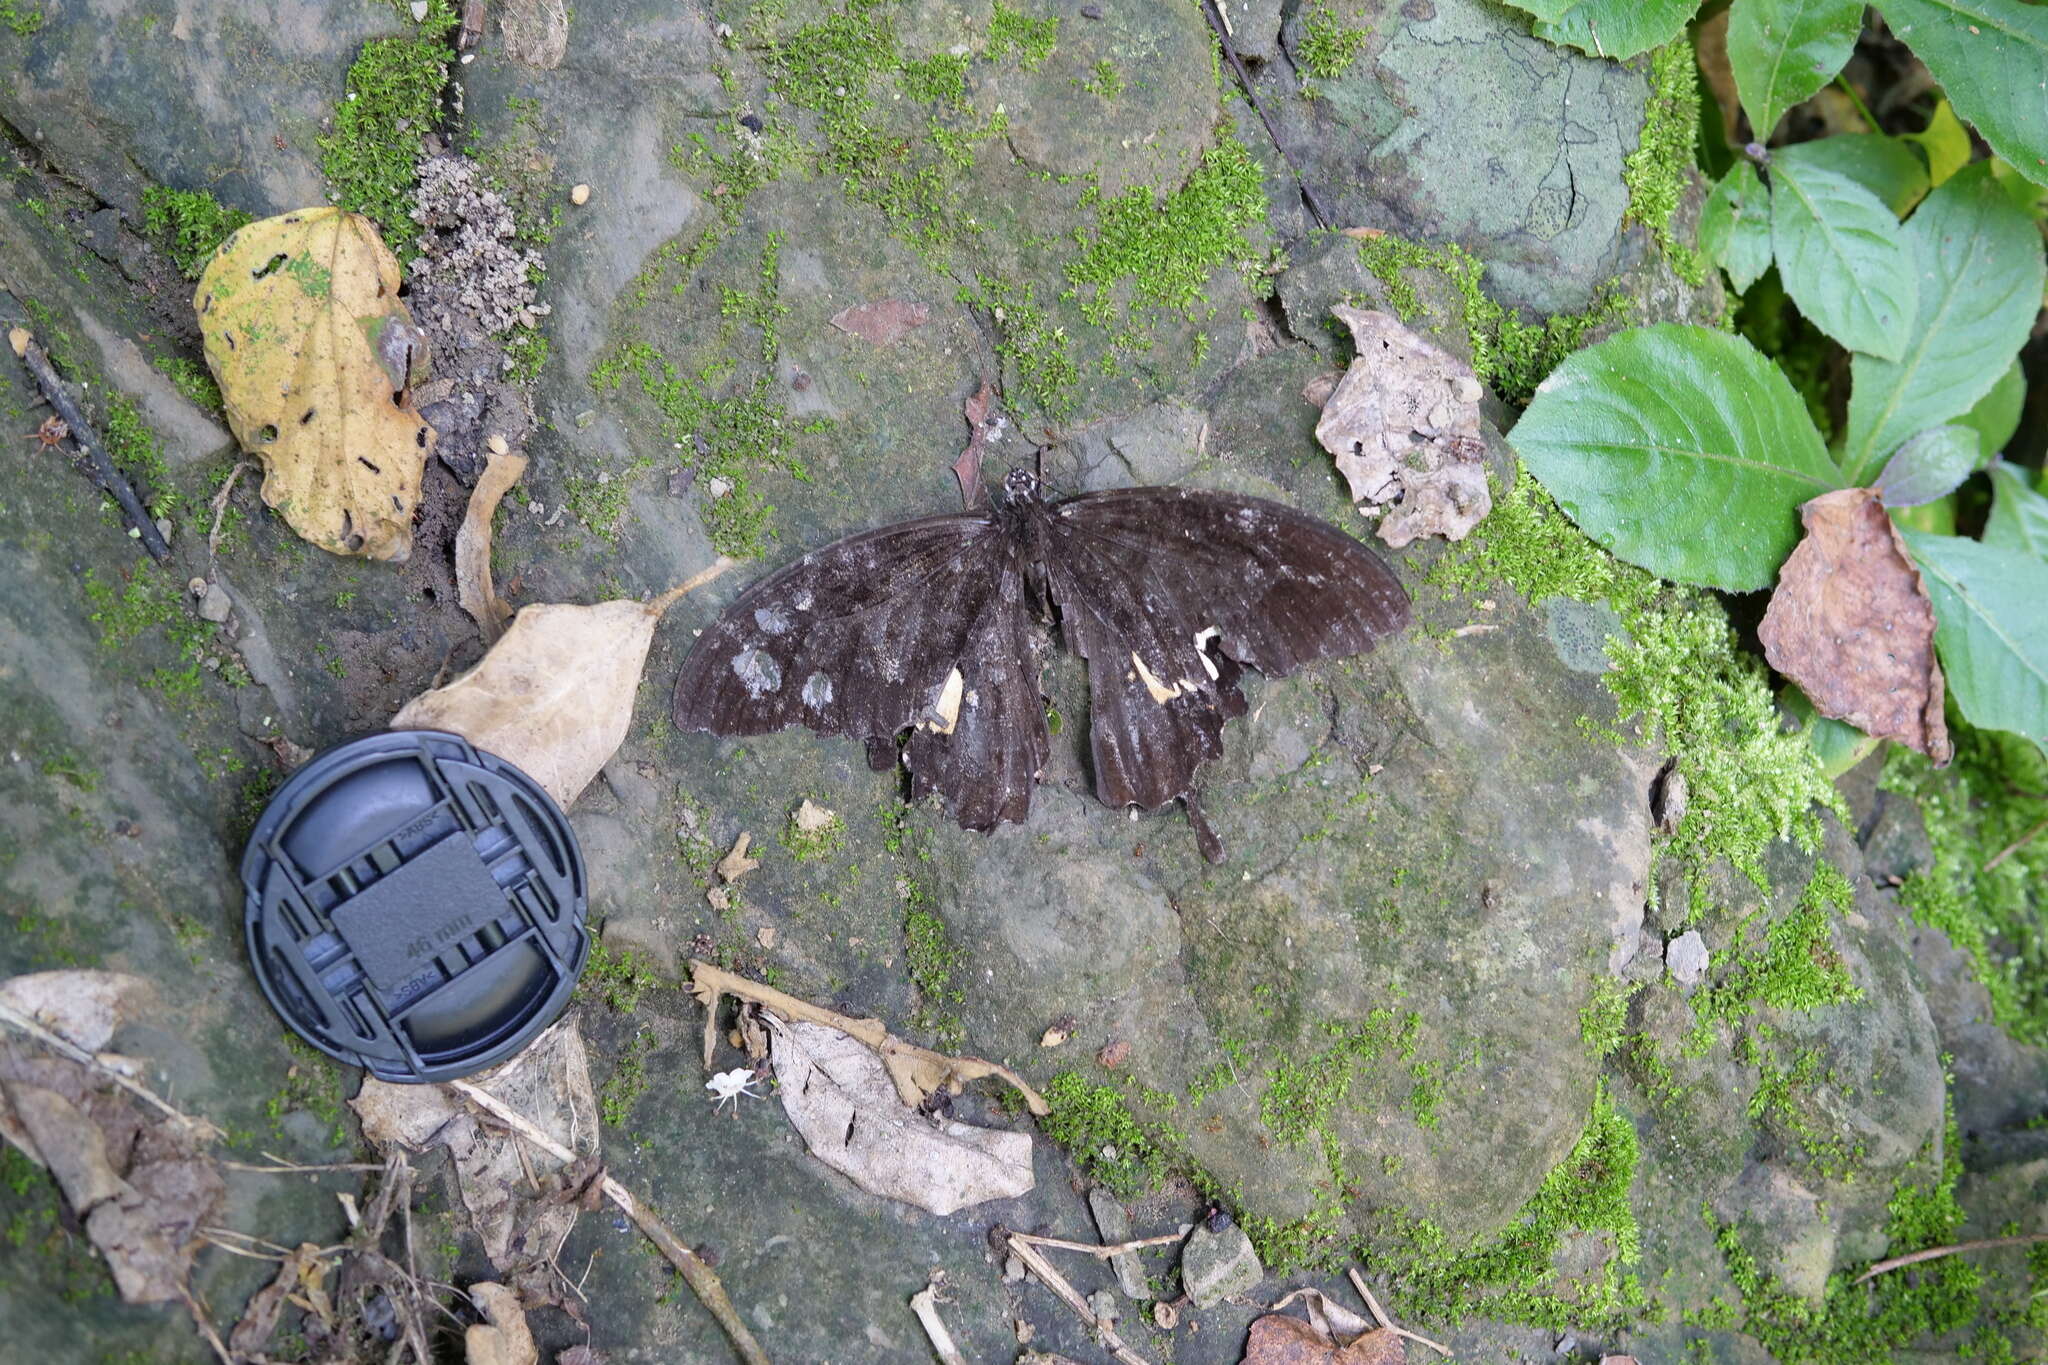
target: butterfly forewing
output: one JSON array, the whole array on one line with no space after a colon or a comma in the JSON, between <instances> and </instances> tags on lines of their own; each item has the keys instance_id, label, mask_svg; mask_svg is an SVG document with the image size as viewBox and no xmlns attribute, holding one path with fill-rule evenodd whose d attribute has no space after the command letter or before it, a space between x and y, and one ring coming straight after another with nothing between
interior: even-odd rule
<instances>
[{"instance_id":1,"label":"butterfly forewing","mask_svg":"<svg viewBox=\"0 0 2048 1365\"><path fill-rule=\"evenodd\" d=\"M679 728L733 735L762 734L799 723L821 733L874 741L891 755L897 734L912 727L907 754L915 791L938 789L952 801L963 824L976 829L1023 817L1050 744L1037 686L1038 637L1025 606L1021 546L986 516L954 515L922 519L845 539L818 550L748 589L701 635L679 672L673 713Z\"/></svg>"}]
</instances>

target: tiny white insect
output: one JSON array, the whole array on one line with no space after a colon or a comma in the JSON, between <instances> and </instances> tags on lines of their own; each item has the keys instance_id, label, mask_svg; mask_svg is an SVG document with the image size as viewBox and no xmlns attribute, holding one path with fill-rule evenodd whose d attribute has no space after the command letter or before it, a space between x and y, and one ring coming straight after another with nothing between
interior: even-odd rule
<instances>
[{"instance_id":1,"label":"tiny white insect","mask_svg":"<svg viewBox=\"0 0 2048 1365\"><path fill-rule=\"evenodd\" d=\"M738 1099L742 1096L761 1097L752 1088L755 1083L754 1072L749 1068L737 1068L716 1074L706 1083L706 1088L714 1093L715 1099L714 1110L722 1108L727 1101L732 1101L736 1116Z\"/></svg>"}]
</instances>

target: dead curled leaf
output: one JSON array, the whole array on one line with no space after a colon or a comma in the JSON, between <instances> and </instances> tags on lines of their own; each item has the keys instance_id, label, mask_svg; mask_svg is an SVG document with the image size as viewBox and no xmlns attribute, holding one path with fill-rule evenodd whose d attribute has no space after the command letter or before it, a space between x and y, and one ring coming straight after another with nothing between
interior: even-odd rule
<instances>
[{"instance_id":1,"label":"dead curled leaf","mask_svg":"<svg viewBox=\"0 0 2048 1365\"><path fill-rule=\"evenodd\" d=\"M929 308L925 303L891 297L846 308L828 319L832 326L881 347L892 347L912 330L925 324L929 316Z\"/></svg>"},{"instance_id":2,"label":"dead curled leaf","mask_svg":"<svg viewBox=\"0 0 2048 1365\"><path fill-rule=\"evenodd\" d=\"M229 422L240 443L264 463L263 498L304 538L334 553L389 560L406 559L424 466L437 437L413 405L410 388L423 375L428 346L400 296L400 267L368 218L328 206L297 211L252 223L234 234L211 259L194 294L207 362L219 383Z\"/></svg>"},{"instance_id":3,"label":"dead curled leaf","mask_svg":"<svg viewBox=\"0 0 2048 1365\"><path fill-rule=\"evenodd\" d=\"M1935 616L1923 583L1875 490L1849 489L1825 493L1800 509L1806 535L1785 562L1758 633L1770 665L1799 686L1821 714L1848 722L1874 737L1895 739L1945 765L1953 753L1944 718L1944 682L1934 650Z\"/></svg>"},{"instance_id":4,"label":"dead curled leaf","mask_svg":"<svg viewBox=\"0 0 2048 1365\"><path fill-rule=\"evenodd\" d=\"M766 1017L779 1092L786 1114L815 1157L871 1193L914 1205L940 1216L989 1200L1021 1196L1034 1188L1030 1135L928 1118L905 1106L881 1062L866 1045L838 1030L807 1022L785 1023L771 1014Z\"/></svg>"},{"instance_id":5,"label":"dead curled leaf","mask_svg":"<svg viewBox=\"0 0 2048 1365\"><path fill-rule=\"evenodd\" d=\"M504 632L514 610L496 592L491 569L492 520L505 492L522 477L529 461L522 455L492 451L487 454L487 466L471 493L454 545L455 571L459 604L478 624L486 642L495 642Z\"/></svg>"},{"instance_id":6,"label":"dead curled leaf","mask_svg":"<svg viewBox=\"0 0 2048 1365\"><path fill-rule=\"evenodd\" d=\"M389 722L392 729L434 729L452 732L508 760L533 777L561 806L568 807L615 753L629 728L643 668L656 625L674 600L724 572L734 561L721 558L710 568L650 603L623 599L594 605L536 604L522 609L505 635L465 674L408 702Z\"/></svg>"},{"instance_id":7,"label":"dead curled leaf","mask_svg":"<svg viewBox=\"0 0 2048 1365\"><path fill-rule=\"evenodd\" d=\"M1390 314L1336 305L1332 313L1352 329L1357 356L1329 396L1315 432L1320 443L1332 453L1356 500L1391 508L1379 523L1379 538L1397 548L1428 534L1460 540L1491 510L1478 405L1482 390L1471 369L1404 326Z\"/></svg>"},{"instance_id":8,"label":"dead curled leaf","mask_svg":"<svg viewBox=\"0 0 2048 1365\"><path fill-rule=\"evenodd\" d=\"M538 1365L538 1351L526 1322L519 1296L505 1285L487 1281L471 1285L466 1292L488 1320L469 1326L465 1333L466 1365Z\"/></svg>"},{"instance_id":9,"label":"dead curled leaf","mask_svg":"<svg viewBox=\"0 0 2048 1365\"><path fill-rule=\"evenodd\" d=\"M461 1094L444 1085L392 1085L367 1077L351 1104L369 1141L419 1150L445 1145L455 1162L458 1188L492 1262L506 1272L523 1262L554 1255L574 1224L584 1188L592 1181L602 1187L603 1171L553 1161L529 1148L523 1155L514 1136L497 1125L481 1124ZM593 1161L599 1146L597 1110L584 1047L573 1017L557 1022L510 1062L469 1081L531 1119L551 1140ZM563 1180L537 1193L527 1176L543 1178L564 1170ZM576 1197L561 1197L566 1183L575 1182Z\"/></svg>"},{"instance_id":10,"label":"dead curled leaf","mask_svg":"<svg viewBox=\"0 0 2048 1365\"><path fill-rule=\"evenodd\" d=\"M1240 1365L1404 1365L1406 1354L1400 1338L1387 1329L1370 1330L1341 1346L1303 1320L1279 1314L1269 1314L1253 1321Z\"/></svg>"},{"instance_id":11,"label":"dead curled leaf","mask_svg":"<svg viewBox=\"0 0 2048 1365\"><path fill-rule=\"evenodd\" d=\"M231 1352L237 1360L262 1352L274 1334L289 1299L298 1292L308 1275L325 1273L318 1248L309 1242L286 1254L274 1279L251 1298L241 1318L229 1336Z\"/></svg>"},{"instance_id":12,"label":"dead curled leaf","mask_svg":"<svg viewBox=\"0 0 2048 1365\"><path fill-rule=\"evenodd\" d=\"M13 1008L83 1050L95 1053L105 1050L118 1026L150 995L151 987L143 978L116 972L79 969L29 973L0 981L0 1004Z\"/></svg>"}]
</instances>

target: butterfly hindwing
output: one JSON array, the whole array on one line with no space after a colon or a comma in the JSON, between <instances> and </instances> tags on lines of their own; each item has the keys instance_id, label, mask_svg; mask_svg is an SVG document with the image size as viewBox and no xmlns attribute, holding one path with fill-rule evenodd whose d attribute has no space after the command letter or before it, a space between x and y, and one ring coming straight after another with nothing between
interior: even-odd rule
<instances>
[{"instance_id":1,"label":"butterfly hindwing","mask_svg":"<svg viewBox=\"0 0 2048 1365\"><path fill-rule=\"evenodd\" d=\"M1361 652L1408 623L1409 601L1395 576L1371 550L1328 524L1277 503L1202 490L1135 488L1082 496L1051 508L1047 575L1068 645L1090 659L1091 735L1097 793L1106 803L1154 808L1191 792L1200 765L1220 755L1222 722L1243 709L1235 664L1283 677L1312 661Z\"/></svg>"},{"instance_id":2,"label":"butterfly hindwing","mask_svg":"<svg viewBox=\"0 0 2048 1365\"><path fill-rule=\"evenodd\" d=\"M977 829L1022 818L1050 745L1037 686L1038 639L1025 604L1023 567L1018 543L986 516L955 514L903 523L829 544L750 587L700 637L682 666L675 689L674 716L679 728L733 735L763 734L792 725L868 741L872 752L893 757L898 733L912 728L906 755L915 791L938 789L952 801L962 824Z\"/></svg>"}]
</instances>

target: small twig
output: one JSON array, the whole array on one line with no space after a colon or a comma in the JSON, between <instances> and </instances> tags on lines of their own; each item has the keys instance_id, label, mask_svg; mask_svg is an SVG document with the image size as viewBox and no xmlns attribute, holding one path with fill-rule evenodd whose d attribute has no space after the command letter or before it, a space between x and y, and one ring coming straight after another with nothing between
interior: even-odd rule
<instances>
[{"instance_id":1,"label":"small twig","mask_svg":"<svg viewBox=\"0 0 2048 1365\"><path fill-rule=\"evenodd\" d=\"M1429 1347L1447 1358L1453 1356L1450 1349L1432 1340L1402 1328L1395 1323L1378 1302L1355 1267L1347 1269L1347 1275L1353 1286L1362 1297L1376 1320L1397 1336Z\"/></svg>"},{"instance_id":2,"label":"small twig","mask_svg":"<svg viewBox=\"0 0 2048 1365\"><path fill-rule=\"evenodd\" d=\"M1010 1232L1011 1237L1038 1246L1080 1252L1107 1259L1123 1253L1144 1248L1182 1242L1188 1235L1180 1232L1128 1241L1113 1245L1102 1245L1016 1232Z\"/></svg>"},{"instance_id":3,"label":"small twig","mask_svg":"<svg viewBox=\"0 0 2048 1365\"><path fill-rule=\"evenodd\" d=\"M969 1365L938 1314L937 1283L931 1283L910 1298L910 1306L923 1327L935 1353L943 1365Z\"/></svg>"},{"instance_id":4,"label":"small twig","mask_svg":"<svg viewBox=\"0 0 2048 1365\"><path fill-rule=\"evenodd\" d=\"M1851 1283L1861 1284L1880 1274L1899 1268L1957 1254L2048 1242L2048 1232L1976 1240L1923 1250L1877 1262Z\"/></svg>"},{"instance_id":5,"label":"small twig","mask_svg":"<svg viewBox=\"0 0 2048 1365\"><path fill-rule=\"evenodd\" d=\"M386 1168L380 1163L350 1163L304 1164L291 1163L266 1152L260 1154L274 1164L258 1164L222 1159L218 1164L225 1169L262 1174L324 1173L348 1172L353 1173L381 1171Z\"/></svg>"},{"instance_id":6,"label":"small twig","mask_svg":"<svg viewBox=\"0 0 2048 1365\"><path fill-rule=\"evenodd\" d=\"M1045 1258L1031 1243L1022 1239L1019 1234L1010 1233L1007 1240L1010 1248L1041 1281L1068 1305L1073 1312L1098 1333L1104 1346L1124 1365L1151 1365L1147 1360L1130 1349L1106 1322L1097 1316L1079 1293Z\"/></svg>"},{"instance_id":7,"label":"small twig","mask_svg":"<svg viewBox=\"0 0 2048 1365\"><path fill-rule=\"evenodd\" d=\"M1259 99L1251 78L1235 48L1227 20L1222 16L1217 0L1203 0L1202 9L1249 102L1262 121L1273 145L1293 175L1305 203L1318 226L1328 230L1334 223L1287 148L1275 123Z\"/></svg>"},{"instance_id":8,"label":"small twig","mask_svg":"<svg viewBox=\"0 0 2048 1365\"><path fill-rule=\"evenodd\" d=\"M714 1271L613 1177L606 1175L601 1183L604 1194L628 1216L671 1262L726 1333L746 1365L769 1365L768 1359L741 1318ZM454 1080L446 1084L539 1148L563 1163L574 1163L578 1156L498 1098L468 1081Z\"/></svg>"},{"instance_id":9,"label":"small twig","mask_svg":"<svg viewBox=\"0 0 2048 1365\"><path fill-rule=\"evenodd\" d=\"M113 463L99 437L71 395L42 347L26 329L16 328L10 332L10 344L52 406L69 427L72 436L88 459L89 471L95 482L118 502L147 552L159 562L168 562L171 550L130 484Z\"/></svg>"},{"instance_id":10,"label":"small twig","mask_svg":"<svg viewBox=\"0 0 2048 1365\"><path fill-rule=\"evenodd\" d=\"M217 554L225 512L229 501L243 474L258 469L257 463L244 460L236 463L212 498L210 505L213 516L208 538L208 552L209 562L213 561Z\"/></svg>"},{"instance_id":11,"label":"small twig","mask_svg":"<svg viewBox=\"0 0 2048 1365\"><path fill-rule=\"evenodd\" d=\"M190 1315L209 1345L223 1365L235 1365L234 1359L212 1325L203 1308L188 1288L180 1286L180 1295Z\"/></svg>"},{"instance_id":12,"label":"small twig","mask_svg":"<svg viewBox=\"0 0 2048 1365\"><path fill-rule=\"evenodd\" d=\"M107 1066L92 1054L80 1048L8 1005L0 1002L0 1022L13 1026L59 1054L106 1077L119 1087L152 1106L169 1118L184 1126L201 1140L210 1141L219 1136L219 1130L210 1122L184 1114L148 1088Z\"/></svg>"},{"instance_id":13,"label":"small twig","mask_svg":"<svg viewBox=\"0 0 2048 1365\"><path fill-rule=\"evenodd\" d=\"M2044 818L1985 863L1983 871L1987 873L1994 870L2048 827L2048 818Z\"/></svg>"}]
</instances>

